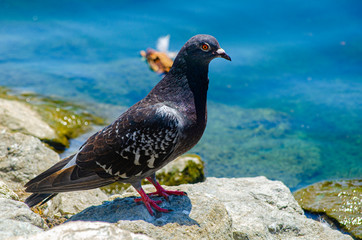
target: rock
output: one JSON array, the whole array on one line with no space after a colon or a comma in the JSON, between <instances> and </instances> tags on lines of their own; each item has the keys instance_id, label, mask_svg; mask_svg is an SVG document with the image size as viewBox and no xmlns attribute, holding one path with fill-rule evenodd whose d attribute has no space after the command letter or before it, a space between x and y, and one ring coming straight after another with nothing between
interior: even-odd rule
<instances>
[{"instance_id":1,"label":"rock","mask_svg":"<svg viewBox=\"0 0 362 240\"><path fill-rule=\"evenodd\" d=\"M19 200L19 196L2 181L0 179L0 198L11 199L15 200Z\"/></svg>"},{"instance_id":2,"label":"rock","mask_svg":"<svg viewBox=\"0 0 362 240\"><path fill-rule=\"evenodd\" d=\"M353 180L323 181L299 190L294 193L295 198L304 210L315 213L324 213L329 217L338 222L342 228L350 233L357 238L362 239L362 179L355 179Z\"/></svg>"},{"instance_id":3,"label":"rock","mask_svg":"<svg viewBox=\"0 0 362 240\"><path fill-rule=\"evenodd\" d=\"M45 224L41 217L30 210L24 203L16 201L10 199L0 198L0 239L6 239L12 236L16 236L32 234L42 231L41 228L46 228Z\"/></svg>"},{"instance_id":4,"label":"rock","mask_svg":"<svg viewBox=\"0 0 362 240\"><path fill-rule=\"evenodd\" d=\"M0 98L0 121L1 125L13 131L21 132L25 134L31 135L40 139L51 140L59 138L54 129L53 129L44 121L43 121L41 116L28 105L22 102L12 100L8 100Z\"/></svg>"},{"instance_id":5,"label":"rock","mask_svg":"<svg viewBox=\"0 0 362 240\"><path fill-rule=\"evenodd\" d=\"M271 181L262 176L255 178L209 178L203 183L183 185L175 187L166 187L170 189L186 191L189 196L170 196L170 202L163 200L161 207L172 209L171 213L157 213L154 218L149 215L144 205L134 203L134 197L125 197L131 195L137 196L134 190L130 189L124 194L122 199L117 199L112 202L108 202L100 206L91 207L72 217L69 221L82 220L117 222L117 227L139 233L143 233L156 239L292 239L352 239L351 237L340 232L332 229L327 225L307 218L287 187L279 181ZM149 187L145 187L147 191Z\"/></svg>"},{"instance_id":6,"label":"rock","mask_svg":"<svg viewBox=\"0 0 362 240\"><path fill-rule=\"evenodd\" d=\"M44 222L40 217L40 216L31 211L29 207L24 203L17 201L9 199L0 198L0 212L2 213L0 216L0 220L7 220L7 219L31 223L31 224L40 228L46 228L46 226Z\"/></svg>"},{"instance_id":7,"label":"rock","mask_svg":"<svg viewBox=\"0 0 362 240\"><path fill-rule=\"evenodd\" d=\"M207 178L206 182L193 185L186 185L180 189L185 191L190 195L202 192L206 192L217 199L224 204L232 219L232 230L234 239L334 239L351 239L350 237L305 217L302 210L293 197L290 191L284 184L279 181L271 181L263 177L257 177L255 178L233 178L229 179L221 178ZM193 206L194 208L203 206Z\"/></svg>"},{"instance_id":8,"label":"rock","mask_svg":"<svg viewBox=\"0 0 362 240\"><path fill-rule=\"evenodd\" d=\"M0 178L12 189L22 188L25 183L39 174L60 160L58 154L47 147L38 139L34 137L20 133L13 133L6 129L0 127Z\"/></svg>"},{"instance_id":9,"label":"rock","mask_svg":"<svg viewBox=\"0 0 362 240\"><path fill-rule=\"evenodd\" d=\"M0 220L0 240L6 240L10 238L11 237L16 236L31 235L42 231L41 229L27 222L23 222L14 220Z\"/></svg>"},{"instance_id":10,"label":"rock","mask_svg":"<svg viewBox=\"0 0 362 240\"><path fill-rule=\"evenodd\" d=\"M185 202L186 196L170 197L170 206L168 202L160 207L163 207L174 210L172 213L155 215L158 216L150 222L139 220L129 220L119 221L116 225L121 228L134 232L143 233L156 239L233 239L232 232L232 223L229 215L226 210L224 205L220 203L206 194L200 194L197 196L190 196L189 200ZM147 212L143 209L143 215L148 217ZM194 206L205 206L198 209ZM187 207L182 204L188 203Z\"/></svg>"},{"instance_id":11,"label":"rock","mask_svg":"<svg viewBox=\"0 0 362 240\"><path fill-rule=\"evenodd\" d=\"M19 131L26 134L32 135L51 145L54 149L63 150L70 145L68 139L74 138L89 130L92 124L100 125L104 125L104 120L89 113L84 106L66 102L61 100L49 97L45 97L32 93L15 93L8 89L0 86L0 125L4 126L14 131Z\"/></svg>"},{"instance_id":12,"label":"rock","mask_svg":"<svg viewBox=\"0 0 362 240\"><path fill-rule=\"evenodd\" d=\"M164 201L160 206L174 211L168 213L163 213L157 212L156 217L152 217L143 205L134 202L134 197L129 197L115 200L111 202L107 202L100 206L94 206L70 218L69 221L85 220L86 221L104 221L114 223L118 222L116 226L130 231L144 234L157 239L203 239L207 238L218 239L232 239L231 228L231 220L224 206L213 198L202 192L197 195L187 196L170 196L170 202ZM194 206L203 206L203 208L198 208ZM152 188L150 186L145 188Z\"/></svg>"},{"instance_id":13,"label":"rock","mask_svg":"<svg viewBox=\"0 0 362 240\"><path fill-rule=\"evenodd\" d=\"M100 205L104 201L108 200L108 196L99 189L93 189L91 190L81 191L61 193L59 194L47 203L47 207L44 210L44 214L48 216L54 216L58 217L63 216L70 216L75 214L93 205Z\"/></svg>"},{"instance_id":14,"label":"rock","mask_svg":"<svg viewBox=\"0 0 362 240\"><path fill-rule=\"evenodd\" d=\"M135 234L125 230L118 228L112 224L108 223L98 222L90 222L78 221L64 224L51 229L51 230L39 233L38 234L19 237L14 237L7 240L49 240L49 239L56 240L63 240L65 239L70 240L74 239L75 240L152 240L152 238L146 236L141 234Z\"/></svg>"},{"instance_id":15,"label":"rock","mask_svg":"<svg viewBox=\"0 0 362 240\"><path fill-rule=\"evenodd\" d=\"M158 180L159 180L160 184L170 186L176 186L181 184L196 183L201 182L205 180L204 169L204 163L201 159L201 157L195 154L186 154L177 158L158 171L156 175Z\"/></svg>"},{"instance_id":16,"label":"rock","mask_svg":"<svg viewBox=\"0 0 362 240\"><path fill-rule=\"evenodd\" d=\"M204 169L204 163L198 155L194 154L186 154L177 158L173 161L168 164L157 172L156 173L156 177L160 184L170 186L176 186L181 184L194 183L201 182L205 180ZM114 183L107 186L101 188L105 193L110 194L120 194L130 186L130 184L120 183ZM142 184L150 184L147 180L143 180Z\"/></svg>"}]
</instances>

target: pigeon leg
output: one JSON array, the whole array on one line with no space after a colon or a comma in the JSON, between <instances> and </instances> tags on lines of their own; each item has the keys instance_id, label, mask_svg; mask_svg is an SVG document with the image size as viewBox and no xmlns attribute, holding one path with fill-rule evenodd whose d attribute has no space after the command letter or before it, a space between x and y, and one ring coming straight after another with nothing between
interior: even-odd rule
<instances>
[{"instance_id":1,"label":"pigeon leg","mask_svg":"<svg viewBox=\"0 0 362 240\"><path fill-rule=\"evenodd\" d=\"M155 196L153 195L163 196L167 201L169 196L170 195L187 195L185 192L181 191L174 191L166 190L157 182L155 174L153 174L149 177L147 177L147 180L151 182L155 187L156 188L156 192L150 193L149 192L148 196Z\"/></svg>"},{"instance_id":2,"label":"pigeon leg","mask_svg":"<svg viewBox=\"0 0 362 240\"><path fill-rule=\"evenodd\" d=\"M161 208L157 204L163 203L162 202L161 200L155 201L156 200L151 200L147 194L146 194L142 188L140 183L138 184L133 184L137 192L140 194L141 198L137 198L133 200L136 202L138 202L142 201L145 205L147 209L151 216L155 215L154 214L153 211L151 207L160 212L169 212L169 210Z\"/></svg>"}]
</instances>

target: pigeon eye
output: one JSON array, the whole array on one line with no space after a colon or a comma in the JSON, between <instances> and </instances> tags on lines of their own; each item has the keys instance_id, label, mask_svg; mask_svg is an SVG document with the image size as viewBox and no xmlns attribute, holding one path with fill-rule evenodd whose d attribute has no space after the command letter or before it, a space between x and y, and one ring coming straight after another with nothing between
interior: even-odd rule
<instances>
[{"instance_id":1,"label":"pigeon eye","mask_svg":"<svg viewBox=\"0 0 362 240\"><path fill-rule=\"evenodd\" d=\"M204 51L208 51L210 47L207 43L203 43L205 44L202 44L201 49Z\"/></svg>"}]
</instances>

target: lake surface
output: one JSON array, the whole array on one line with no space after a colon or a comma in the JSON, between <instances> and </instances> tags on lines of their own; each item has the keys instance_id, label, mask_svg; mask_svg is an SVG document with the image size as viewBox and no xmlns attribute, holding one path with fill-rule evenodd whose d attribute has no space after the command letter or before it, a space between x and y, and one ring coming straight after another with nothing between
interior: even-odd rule
<instances>
[{"instance_id":1,"label":"lake surface","mask_svg":"<svg viewBox=\"0 0 362 240\"><path fill-rule=\"evenodd\" d=\"M358 0L304 2L295 0L285 1L231 1L223 3L213 0L199 3L186 0L179 3L167 1L89 1L25 1L1 0L0 5L0 85L7 86L18 91L30 91L88 105L95 110L107 109L105 115L110 121L122 111L117 106L128 107L145 96L162 77L150 71L139 55L139 51L154 46L160 36L171 34L170 51L178 51L191 36L201 33L213 34L232 59L232 63L218 58L210 64L209 109L208 127L200 144L191 151L202 156L206 163L207 176L228 177L240 177L264 175L271 179L283 180L292 190L321 180L330 179L362 177L362 2Z\"/></svg>"}]
</instances>

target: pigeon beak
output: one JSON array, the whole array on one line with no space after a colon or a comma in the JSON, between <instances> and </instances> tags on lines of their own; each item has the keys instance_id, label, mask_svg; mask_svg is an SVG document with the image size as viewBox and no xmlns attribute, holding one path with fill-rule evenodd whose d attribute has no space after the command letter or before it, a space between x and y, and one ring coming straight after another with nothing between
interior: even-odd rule
<instances>
[{"instance_id":1,"label":"pigeon beak","mask_svg":"<svg viewBox=\"0 0 362 240\"><path fill-rule=\"evenodd\" d=\"M231 60L230 56L227 55L225 51L226 50L224 50L221 48L219 48L216 52L219 58L220 57L221 57L227 60L231 61Z\"/></svg>"}]
</instances>

